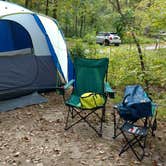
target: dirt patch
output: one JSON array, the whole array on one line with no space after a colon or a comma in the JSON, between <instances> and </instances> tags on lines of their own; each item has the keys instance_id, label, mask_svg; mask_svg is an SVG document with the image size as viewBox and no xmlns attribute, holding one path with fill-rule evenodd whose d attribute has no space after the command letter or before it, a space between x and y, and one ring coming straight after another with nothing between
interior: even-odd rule
<instances>
[{"instance_id":1,"label":"dirt patch","mask_svg":"<svg viewBox=\"0 0 166 166\"><path fill-rule=\"evenodd\" d=\"M123 139L120 137L115 140L112 139L113 133L113 118L111 114L112 107L109 103L107 107L107 121L104 125L104 133L102 138L98 137L95 132L84 123L81 123L67 131L64 130L65 119L66 115L66 108L63 103L62 97L59 95L54 93L50 93L45 96L49 99L48 103L27 107L4 113L0 113L0 166L12 166L10 165L23 166L82 166L86 165L93 166L132 165L164 165L166 153L165 147L166 129L166 125L165 121L161 121L158 126L159 128L156 134L156 137L148 139L148 145L146 151L146 156L141 163L136 160L130 150L122 155L120 158L118 155L119 151L123 143Z\"/></svg>"}]
</instances>

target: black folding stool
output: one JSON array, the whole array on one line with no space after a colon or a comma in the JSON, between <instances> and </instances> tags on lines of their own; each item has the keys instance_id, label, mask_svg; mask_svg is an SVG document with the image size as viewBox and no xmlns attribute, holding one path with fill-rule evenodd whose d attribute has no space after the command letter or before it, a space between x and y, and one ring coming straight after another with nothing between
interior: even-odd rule
<instances>
[{"instance_id":1,"label":"black folding stool","mask_svg":"<svg viewBox=\"0 0 166 166\"><path fill-rule=\"evenodd\" d=\"M122 148L119 154L120 155L126 151L127 151L130 147L132 151L138 160L141 161L145 155L146 140L148 132L148 128L147 125L143 126L139 126L128 122L125 122L120 128L120 130L123 135L126 142L126 143ZM136 151L136 145L139 145L139 149L140 147L142 152L140 152ZM132 138L127 137L127 135L132 135ZM144 120L147 121L147 120L148 119Z\"/></svg>"}]
</instances>

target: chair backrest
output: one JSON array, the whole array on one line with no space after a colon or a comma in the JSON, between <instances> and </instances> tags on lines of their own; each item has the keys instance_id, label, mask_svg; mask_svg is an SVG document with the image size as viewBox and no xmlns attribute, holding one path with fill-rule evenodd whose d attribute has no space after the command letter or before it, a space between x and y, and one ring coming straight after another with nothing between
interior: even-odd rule
<instances>
[{"instance_id":1,"label":"chair backrest","mask_svg":"<svg viewBox=\"0 0 166 166\"><path fill-rule=\"evenodd\" d=\"M130 86L126 86L124 94L124 98L122 103L119 104L119 108L121 117L125 119L126 120L136 120L141 118L146 117L152 116L152 110L153 104L152 106L152 101L148 96L146 92L144 90L140 85L128 85Z\"/></svg>"},{"instance_id":2,"label":"chair backrest","mask_svg":"<svg viewBox=\"0 0 166 166\"><path fill-rule=\"evenodd\" d=\"M147 94L142 87L143 86L137 85L129 85L127 86L126 86L124 94L124 100L123 102L129 106L130 105L132 105L138 103L142 103L151 102L151 100L147 95Z\"/></svg>"},{"instance_id":3,"label":"chair backrest","mask_svg":"<svg viewBox=\"0 0 166 166\"><path fill-rule=\"evenodd\" d=\"M81 96L84 93L89 92L93 92L101 94L105 93L104 92L104 83L105 77L107 80L107 73L109 60L108 58L94 59L76 58L74 60L74 64L76 79L76 83L75 87L74 92L77 96Z\"/></svg>"}]
</instances>

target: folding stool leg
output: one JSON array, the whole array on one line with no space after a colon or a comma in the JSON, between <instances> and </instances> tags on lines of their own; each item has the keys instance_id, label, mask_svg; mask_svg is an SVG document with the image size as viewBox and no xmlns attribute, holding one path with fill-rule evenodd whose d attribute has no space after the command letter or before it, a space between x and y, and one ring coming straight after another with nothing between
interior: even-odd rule
<instances>
[{"instance_id":1,"label":"folding stool leg","mask_svg":"<svg viewBox=\"0 0 166 166\"><path fill-rule=\"evenodd\" d=\"M144 148L145 148L146 136L142 137L141 136L137 136L133 135L135 137L130 140L129 140L123 131L122 130L122 133L127 143L124 145L119 154L119 156L130 148L131 148L132 151L135 155L136 157L140 162L143 158L145 153ZM137 154L134 148L133 147L137 142L141 148L143 153L142 154L142 155ZM143 146L140 141L142 139L143 139L144 138ZM140 139L137 138L140 137Z\"/></svg>"}]
</instances>

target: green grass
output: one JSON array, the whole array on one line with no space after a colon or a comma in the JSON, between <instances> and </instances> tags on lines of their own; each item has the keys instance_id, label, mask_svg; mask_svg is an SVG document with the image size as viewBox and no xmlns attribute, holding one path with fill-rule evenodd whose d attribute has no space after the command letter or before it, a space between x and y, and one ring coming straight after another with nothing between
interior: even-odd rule
<instances>
[{"instance_id":1,"label":"green grass","mask_svg":"<svg viewBox=\"0 0 166 166\"><path fill-rule=\"evenodd\" d=\"M77 51L82 55L89 58L96 58L109 57L110 63L109 62L108 80L113 88L116 90L116 97L113 101L114 104L122 101L123 91L126 85L136 84L140 84L145 87L143 76L140 65L139 55L138 55L136 46L133 44L123 44L118 47L114 46L102 46L95 44L90 44L83 42L79 40L75 40L74 45L72 41L72 47L77 46ZM155 103L159 104L158 111L158 117L166 120L166 113L164 103L165 105L166 93L165 95L166 87L166 53L166 49L154 50L146 50L147 45L141 45L143 53L143 58L145 63L146 73L145 77L148 79L150 87L149 89L149 93Z\"/></svg>"}]
</instances>

